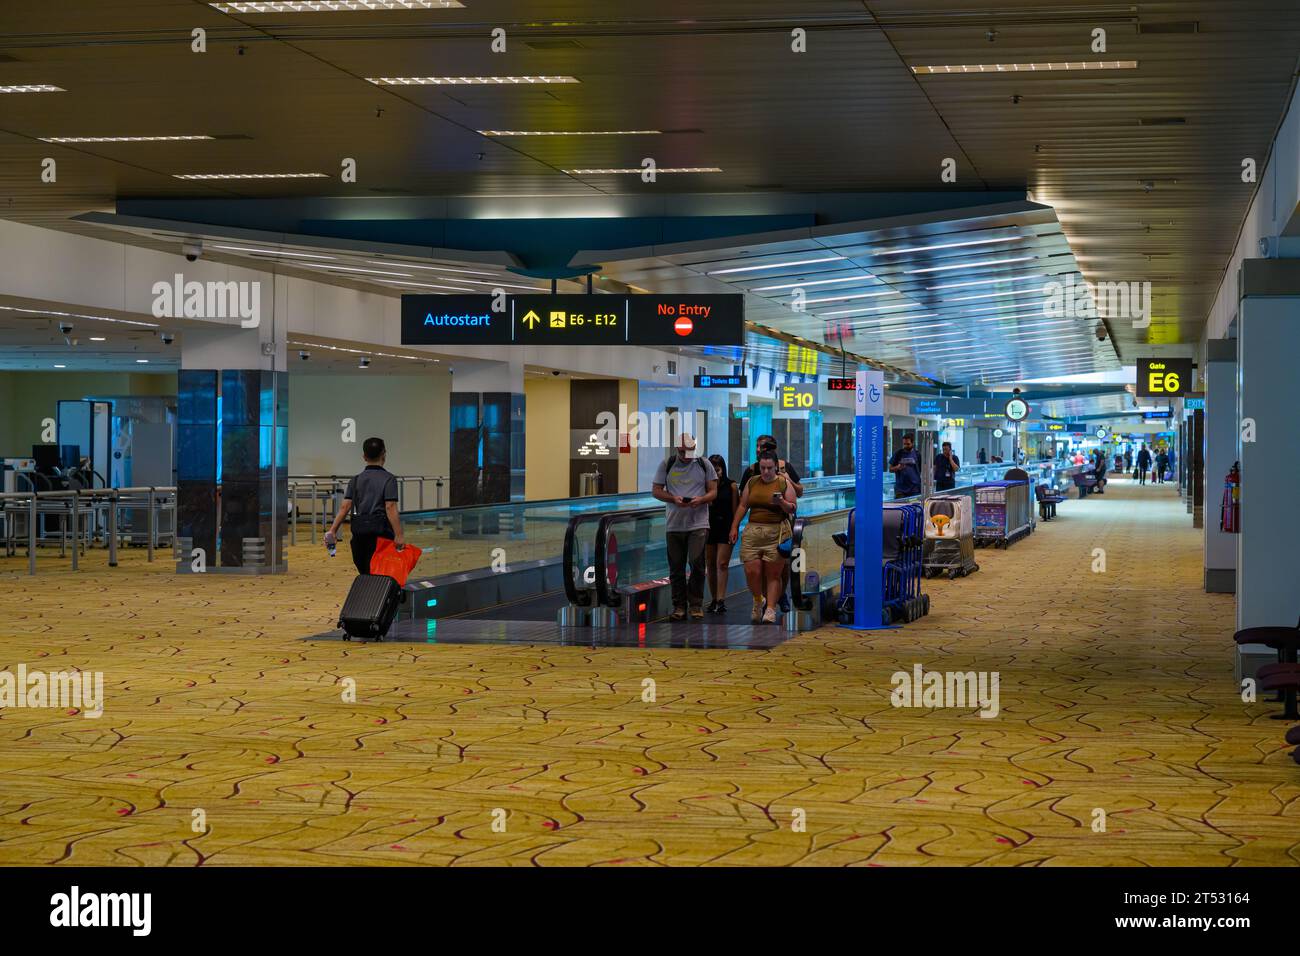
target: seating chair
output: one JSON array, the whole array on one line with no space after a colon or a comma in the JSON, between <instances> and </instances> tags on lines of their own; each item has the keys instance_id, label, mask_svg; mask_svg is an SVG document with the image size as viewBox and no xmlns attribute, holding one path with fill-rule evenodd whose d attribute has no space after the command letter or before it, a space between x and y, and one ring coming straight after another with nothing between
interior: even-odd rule
<instances>
[{"instance_id":1,"label":"seating chair","mask_svg":"<svg viewBox=\"0 0 1300 956\"><path fill-rule=\"evenodd\" d=\"M1275 626L1260 626L1243 629L1234 633L1234 641L1239 645L1262 644L1276 650L1278 654L1278 663L1259 668L1258 676L1261 689L1281 691L1285 711L1279 715L1273 715L1274 719L1291 720L1300 720L1300 712L1297 708L1297 693L1300 689L1300 669L1297 665L1297 653L1300 649L1300 620L1295 627Z\"/></svg>"},{"instance_id":2,"label":"seating chair","mask_svg":"<svg viewBox=\"0 0 1300 956\"><path fill-rule=\"evenodd\" d=\"M1050 520L1056 516L1056 506L1066 498L1050 492L1046 485L1036 485L1034 491L1039 508L1040 517L1045 521Z\"/></svg>"}]
</instances>

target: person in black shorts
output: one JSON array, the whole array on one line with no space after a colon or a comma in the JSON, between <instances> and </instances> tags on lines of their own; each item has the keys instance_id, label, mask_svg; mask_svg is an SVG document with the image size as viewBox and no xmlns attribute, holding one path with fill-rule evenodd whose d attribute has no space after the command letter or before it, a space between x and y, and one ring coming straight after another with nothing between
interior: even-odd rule
<instances>
[{"instance_id":1,"label":"person in black shorts","mask_svg":"<svg viewBox=\"0 0 1300 956\"><path fill-rule=\"evenodd\" d=\"M354 562L359 574L370 574L370 563L380 537L392 540L399 551L405 544L398 509L398 485L396 477L385 469L386 447L382 438L370 437L362 444L366 468L349 481L344 499L331 527L324 537L327 548L335 544L338 530L345 518L355 509L351 522L351 549Z\"/></svg>"},{"instance_id":2,"label":"person in black shorts","mask_svg":"<svg viewBox=\"0 0 1300 956\"><path fill-rule=\"evenodd\" d=\"M709 530L706 542L706 569L710 593L713 599L707 608L708 613L725 614L727 610L725 602L733 546L728 538L739 496L736 483L728 477L724 458L718 454L708 457L718 476L717 498L709 504Z\"/></svg>"}]
</instances>

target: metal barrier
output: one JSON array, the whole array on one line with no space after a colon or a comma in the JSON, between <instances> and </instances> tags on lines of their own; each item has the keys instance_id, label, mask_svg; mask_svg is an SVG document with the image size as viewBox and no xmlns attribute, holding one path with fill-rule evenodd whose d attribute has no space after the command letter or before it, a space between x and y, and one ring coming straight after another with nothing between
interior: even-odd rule
<instances>
[{"instance_id":1,"label":"metal barrier","mask_svg":"<svg viewBox=\"0 0 1300 956\"><path fill-rule=\"evenodd\" d=\"M117 567L117 551L122 537L120 518L122 509L146 509L147 530L144 539L150 562L159 544L159 512L170 512L170 531L163 534L175 545L176 519L176 489L172 487L137 487L0 493L0 514L4 520L5 555L11 557L16 553L17 527L20 519L25 519L28 556L28 574L35 575L37 568L36 558L38 546L54 543L41 530L42 519L51 516L59 518L58 542L61 557L66 556L70 537L72 544L72 570L79 570L79 558L101 536L109 553L109 567Z\"/></svg>"},{"instance_id":2,"label":"metal barrier","mask_svg":"<svg viewBox=\"0 0 1300 956\"><path fill-rule=\"evenodd\" d=\"M316 544L318 531L323 534L332 522L343 499L348 483L353 476L331 475L327 476L300 475L288 477L288 499L292 509L289 523L291 544L297 545L297 526L304 512L301 503L304 499L310 502L310 514L311 543ZM397 475L399 512L407 512L408 486L415 484L415 511L426 510L426 483L433 482L432 507L440 510L443 506L443 490L449 478L444 476Z\"/></svg>"}]
</instances>

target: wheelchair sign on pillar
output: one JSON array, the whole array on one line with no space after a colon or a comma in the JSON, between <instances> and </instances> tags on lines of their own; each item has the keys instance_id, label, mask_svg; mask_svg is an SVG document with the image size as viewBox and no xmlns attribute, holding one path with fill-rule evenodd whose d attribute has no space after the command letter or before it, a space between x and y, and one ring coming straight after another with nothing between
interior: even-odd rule
<instances>
[{"instance_id":1,"label":"wheelchair sign on pillar","mask_svg":"<svg viewBox=\"0 0 1300 956\"><path fill-rule=\"evenodd\" d=\"M879 371L858 371L856 376L855 413L855 493L854 550L855 556L853 582L854 611L852 629L859 630L889 629L884 617L881 569L884 453L884 374Z\"/></svg>"}]
</instances>

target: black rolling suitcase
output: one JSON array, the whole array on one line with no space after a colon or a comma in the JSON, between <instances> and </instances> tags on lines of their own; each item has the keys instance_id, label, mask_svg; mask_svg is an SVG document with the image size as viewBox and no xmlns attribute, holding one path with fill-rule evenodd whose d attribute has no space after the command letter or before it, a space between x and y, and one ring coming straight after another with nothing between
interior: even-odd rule
<instances>
[{"instance_id":1,"label":"black rolling suitcase","mask_svg":"<svg viewBox=\"0 0 1300 956\"><path fill-rule=\"evenodd\" d=\"M345 631L345 640L353 637L381 640L388 631L394 619L400 602L401 588L393 578L385 575L358 575L352 584L339 616L338 626Z\"/></svg>"}]
</instances>

